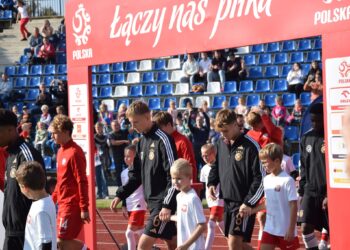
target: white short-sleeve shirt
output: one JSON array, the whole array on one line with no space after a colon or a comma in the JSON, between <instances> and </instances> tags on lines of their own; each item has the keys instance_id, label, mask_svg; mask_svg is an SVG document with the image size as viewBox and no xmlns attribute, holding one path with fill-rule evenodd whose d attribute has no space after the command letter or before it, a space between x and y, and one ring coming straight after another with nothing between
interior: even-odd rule
<instances>
[{"instance_id":1,"label":"white short-sleeve shirt","mask_svg":"<svg viewBox=\"0 0 350 250\"><path fill-rule=\"evenodd\" d=\"M224 201L221 199L219 199L220 189L220 184L217 185L216 190L216 200L212 200L209 196L209 191L207 186L208 182L208 178L211 168L212 167L208 164L206 164L206 165L202 167L200 174L200 181L205 183L206 193L206 197L207 203L209 208L216 206L224 207Z\"/></svg>"},{"instance_id":2,"label":"white short-sleeve shirt","mask_svg":"<svg viewBox=\"0 0 350 250\"><path fill-rule=\"evenodd\" d=\"M24 5L23 7L18 7L18 12L19 12L22 19L27 18L29 18L29 15L27 10L27 6Z\"/></svg>"}]
</instances>

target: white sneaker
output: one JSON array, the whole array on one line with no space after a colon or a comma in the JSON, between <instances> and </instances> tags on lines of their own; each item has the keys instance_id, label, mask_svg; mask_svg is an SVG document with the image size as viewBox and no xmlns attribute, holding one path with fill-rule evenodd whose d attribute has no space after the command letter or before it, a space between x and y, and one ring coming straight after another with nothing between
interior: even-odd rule
<instances>
[{"instance_id":1,"label":"white sneaker","mask_svg":"<svg viewBox=\"0 0 350 250\"><path fill-rule=\"evenodd\" d=\"M328 250L327 242L326 242L322 240L321 240L318 245L318 249L321 250Z\"/></svg>"}]
</instances>

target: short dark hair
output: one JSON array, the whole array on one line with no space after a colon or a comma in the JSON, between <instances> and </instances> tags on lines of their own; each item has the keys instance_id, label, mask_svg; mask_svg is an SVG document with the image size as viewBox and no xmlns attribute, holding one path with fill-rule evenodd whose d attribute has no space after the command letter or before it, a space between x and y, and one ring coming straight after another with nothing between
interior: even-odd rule
<instances>
[{"instance_id":1,"label":"short dark hair","mask_svg":"<svg viewBox=\"0 0 350 250\"><path fill-rule=\"evenodd\" d=\"M232 110L227 109L223 109L219 111L216 116L216 120L215 127L217 131L221 131L225 125L229 125L233 123L236 123L236 113Z\"/></svg>"},{"instance_id":2,"label":"short dark hair","mask_svg":"<svg viewBox=\"0 0 350 250\"><path fill-rule=\"evenodd\" d=\"M0 109L0 126L10 126L17 127L18 121L17 122L17 117L12 111L4 109Z\"/></svg>"},{"instance_id":3,"label":"short dark hair","mask_svg":"<svg viewBox=\"0 0 350 250\"><path fill-rule=\"evenodd\" d=\"M18 183L23 185L33 190L41 190L45 188L46 180L46 176L42 166L39 162L33 161L28 161L30 162L25 162L21 164L16 172L16 178Z\"/></svg>"},{"instance_id":4,"label":"short dark hair","mask_svg":"<svg viewBox=\"0 0 350 250\"><path fill-rule=\"evenodd\" d=\"M159 126L165 126L169 124L170 123L172 127L173 125L173 118L169 113L164 111L161 111L154 115L153 119L155 123Z\"/></svg>"},{"instance_id":5,"label":"short dark hair","mask_svg":"<svg viewBox=\"0 0 350 250\"><path fill-rule=\"evenodd\" d=\"M312 105L311 104L310 110L310 114L319 115L323 115L323 103L316 103Z\"/></svg>"},{"instance_id":6,"label":"short dark hair","mask_svg":"<svg viewBox=\"0 0 350 250\"><path fill-rule=\"evenodd\" d=\"M127 146L125 149L125 151L128 150L135 152L136 152L136 145L130 144L132 145Z\"/></svg>"}]
</instances>

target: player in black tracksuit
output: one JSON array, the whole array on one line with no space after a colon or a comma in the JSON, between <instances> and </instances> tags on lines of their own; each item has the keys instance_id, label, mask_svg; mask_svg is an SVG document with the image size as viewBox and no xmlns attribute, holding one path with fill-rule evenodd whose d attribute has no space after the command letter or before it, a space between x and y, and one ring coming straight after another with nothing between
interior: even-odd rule
<instances>
[{"instance_id":1,"label":"player in black tracksuit","mask_svg":"<svg viewBox=\"0 0 350 250\"><path fill-rule=\"evenodd\" d=\"M134 128L139 132L144 133L136 147L136 153L133 166L129 171L129 180L127 184L119 188L116 193L116 197L110 206L113 210L121 200L125 199L130 195L141 185L143 184L144 196L149 208L150 214L144 233L146 235L154 239L159 238L164 239L169 241L173 240L176 233L176 228L174 222L167 222L170 218L162 218L162 213L163 209L171 210L171 214L174 214L176 210L176 197L177 191L173 188L171 183L170 168L172 164L177 158L175 144L172 138L162 131L151 121L147 105L147 107L145 115L140 114L136 111L129 119ZM145 108L143 103L137 101L133 103L131 108L136 110L141 107ZM148 242L144 245L147 250L149 245L152 246L154 242ZM144 244L141 237L139 245Z\"/></svg>"},{"instance_id":2,"label":"player in black tracksuit","mask_svg":"<svg viewBox=\"0 0 350 250\"><path fill-rule=\"evenodd\" d=\"M9 111L0 109L0 146L7 146L7 151L9 155L6 161L6 182L4 192L4 204L2 218L3 224L5 228L5 241L2 249L7 250L23 250L25 228L27 217L32 201L25 197L22 193L16 179L15 173L21 163L29 161L38 161L44 168L44 163L40 153L32 146L24 141L21 137L18 136L16 129L17 123L17 119L16 115Z\"/></svg>"},{"instance_id":3,"label":"player in black tracksuit","mask_svg":"<svg viewBox=\"0 0 350 250\"><path fill-rule=\"evenodd\" d=\"M323 123L323 105L321 102L310 107L311 120L312 124L312 129L305 133L301 139L300 149L301 157L301 178L298 193L302 198L301 207L299 213L299 220L302 224L302 232L305 245L307 249L318 249L318 243L314 233L314 229L321 231L323 227L328 230L327 201L327 190L325 156L324 128Z\"/></svg>"},{"instance_id":4,"label":"player in black tracksuit","mask_svg":"<svg viewBox=\"0 0 350 250\"><path fill-rule=\"evenodd\" d=\"M233 245L230 241L231 236L240 236L242 240L241 245L244 242L250 242L255 222L255 215L246 214L242 219L240 212L247 209L254 207L263 195L262 177L265 173L258 156L259 145L253 139L246 135L241 134L239 126L237 125L235 112L231 110L220 110L216 116L217 124L225 116L224 121L222 126L216 125L217 129L221 132L224 138L220 138L217 143L217 155L216 166L211 169L209 176L208 187L210 188L220 183L221 195L225 202L225 234L229 239L229 243L232 248L240 248L244 246Z\"/></svg>"}]
</instances>

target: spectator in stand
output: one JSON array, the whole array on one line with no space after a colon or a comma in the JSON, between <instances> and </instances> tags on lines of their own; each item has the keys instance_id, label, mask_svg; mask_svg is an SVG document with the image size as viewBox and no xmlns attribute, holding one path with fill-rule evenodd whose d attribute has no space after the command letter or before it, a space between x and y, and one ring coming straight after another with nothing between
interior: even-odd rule
<instances>
[{"instance_id":1,"label":"spectator in stand","mask_svg":"<svg viewBox=\"0 0 350 250\"><path fill-rule=\"evenodd\" d=\"M206 52L201 52L201 58L198 65L199 65L198 78L197 80L200 82L204 82L206 86L207 84L207 75L211 65L211 60L208 56L208 53Z\"/></svg>"},{"instance_id":2,"label":"spectator in stand","mask_svg":"<svg viewBox=\"0 0 350 250\"><path fill-rule=\"evenodd\" d=\"M195 77L199 70L199 68L198 64L193 55L189 53L187 56L187 60L186 61L183 65L182 70L184 75L180 80L181 83L190 83L191 87L193 86L195 81Z\"/></svg>"},{"instance_id":3,"label":"spectator in stand","mask_svg":"<svg viewBox=\"0 0 350 250\"><path fill-rule=\"evenodd\" d=\"M286 121L288 114L287 110L285 106L283 106L283 101L282 97L278 96L277 96L275 101L276 103L275 107L272 110L271 114L273 119L273 123L277 126L281 126L283 127L286 122Z\"/></svg>"},{"instance_id":4,"label":"spectator in stand","mask_svg":"<svg viewBox=\"0 0 350 250\"><path fill-rule=\"evenodd\" d=\"M210 118L210 128L209 137L208 139L209 143L216 144L216 143L220 137L220 133L215 130L215 120L214 118Z\"/></svg>"},{"instance_id":5,"label":"spectator in stand","mask_svg":"<svg viewBox=\"0 0 350 250\"><path fill-rule=\"evenodd\" d=\"M240 57L235 57L235 50L231 50L233 51L229 52L229 59L224 65L226 81L239 81L245 79L247 75L247 73L245 69L245 64L242 58Z\"/></svg>"},{"instance_id":6,"label":"spectator in stand","mask_svg":"<svg viewBox=\"0 0 350 250\"><path fill-rule=\"evenodd\" d=\"M191 164L192 170L192 175L193 179L192 180L194 183L197 182L197 166L193 149L192 144L187 137L179 133L174 127L173 121L171 116L169 113L161 111L156 114L153 118L153 120L157 125L163 131L174 139L175 144L178 158L182 158L186 160Z\"/></svg>"},{"instance_id":7,"label":"spectator in stand","mask_svg":"<svg viewBox=\"0 0 350 250\"><path fill-rule=\"evenodd\" d=\"M259 102L258 107L265 112L265 113L270 114L271 111L269 107L267 106L266 105L265 100L261 99Z\"/></svg>"},{"instance_id":8,"label":"spectator in stand","mask_svg":"<svg viewBox=\"0 0 350 250\"><path fill-rule=\"evenodd\" d=\"M31 135L31 128L32 124L30 123L25 123L21 124L21 131L20 136L28 143L32 144Z\"/></svg>"},{"instance_id":9,"label":"spectator in stand","mask_svg":"<svg viewBox=\"0 0 350 250\"><path fill-rule=\"evenodd\" d=\"M173 119L173 123L175 126L176 122L176 119L178 115L178 112L176 108L176 102L172 100L171 102L170 100L170 105L167 111L172 117Z\"/></svg>"},{"instance_id":10,"label":"spectator in stand","mask_svg":"<svg viewBox=\"0 0 350 250\"><path fill-rule=\"evenodd\" d=\"M116 184L119 188L120 187L122 186L121 177L121 173L125 165L124 160L124 150L129 143L130 143L128 139L128 132L129 131L125 130L124 131L120 129L120 125L117 120L113 120L111 123L112 132L109 135L109 143L112 153L115 166L115 170Z\"/></svg>"},{"instance_id":11,"label":"spectator in stand","mask_svg":"<svg viewBox=\"0 0 350 250\"><path fill-rule=\"evenodd\" d=\"M19 113L17 105L13 105L11 111L16 115L17 119L18 123L19 122L21 118L21 114Z\"/></svg>"},{"instance_id":12,"label":"spectator in stand","mask_svg":"<svg viewBox=\"0 0 350 250\"><path fill-rule=\"evenodd\" d=\"M18 9L17 22L18 22L20 18L20 31L22 35L23 39L22 37L21 41L26 41L31 35L31 33L27 30L25 26L29 22L30 18L27 9L27 7L23 0L19 0L17 1Z\"/></svg>"},{"instance_id":13,"label":"spectator in stand","mask_svg":"<svg viewBox=\"0 0 350 250\"><path fill-rule=\"evenodd\" d=\"M184 122L182 113L178 113L178 115L176 119L176 130L180 133L184 135L189 139L191 140L192 134L191 136L191 132L188 127L186 122Z\"/></svg>"},{"instance_id":14,"label":"spectator in stand","mask_svg":"<svg viewBox=\"0 0 350 250\"><path fill-rule=\"evenodd\" d=\"M3 73L1 78L0 87L0 102L7 102L11 100L11 93L13 89L13 85L11 81L9 79L6 73Z\"/></svg>"},{"instance_id":15,"label":"spectator in stand","mask_svg":"<svg viewBox=\"0 0 350 250\"><path fill-rule=\"evenodd\" d=\"M50 107L52 106L52 101L51 94L46 91L46 87L44 83L41 83L39 86L40 93L39 94L37 98L35 103L36 105L41 107L42 105L46 105Z\"/></svg>"},{"instance_id":16,"label":"spectator in stand","mask_svg":"<svg viewBox=\"0 0 350 250\"><path fill-rule=\"evenodd\" d=\"M31 57L35 56L36 58L38 55L39 51L43 44L43 38L40 33L38 27L35 27L33 34L30 39L29 43L31 51Z\"/></svg>"},{"instance_id":17,"label":"spectator in stand","mask_svg":"<svg viewBox=\"0 0 350 250\"><path fill-rule=\"evenodd\" d=\"M49 109L48 105L43 104L41 108L42 114L40 118L40 122L42 122L47 126L45 127L49 127L50 124L52 119L50 113L49 114Z\"/></svg>"},{"instance_id":18,"label":"spectator in stand","mask_svg":"<svg viewBox=\"0 0 350 250\"><path fill-rule=\"evenodd\" d=\"M54 30L49 21L50 20L45 20L44 24L41 29L41 34L45 39L45 37L48 38L52 36L54 32Z\"/></svg>"},{"instance_id":19,"label":"spectator in stand","mask_svg":"<svg viewBox=\"0 0 350 250\"><path fill-rule=\"evenodd\" d=\"M14 4L14 0L0 0L0 10L10 10L15 11Z\"/></svg>"},{"instance_id":20,"label":"spectator in stand","mask_svg":"<svg viewBox=\"0 0 350 250\"><path fill-rule=\"evenodd\" d=\"M229 109L229 102L226 100L222 102L222 109Z\"/></svg>"},{"instance_id":21,"label":"spectator in stand","mask_svg":"<svg viewBox=\"0 0 350 250\"><path fill-rule=\"evenodd\" d=\"M36 132L34 144L35 148L40 152L41 152L42 157L44 158L45 154L45 145L48 138L48 133L47 129L46 124L40 121L37 124L36 128Z\"/></svg>"},{"instance_id":22,"label":"spectator in stand","mask_svg":"<svg viewBox=\"0 0 350 250\"><path fill-rule=\"evenodd\" d=\"M56 107L56 115L66 115L66 110L63 105L60 105Z\"/></svg>"},{"instance_id":23,"label":"spectator in stand","mask_svg":"<svg viewBox=\"0 0 350 250\"><path fill-rule=\"evenodd\" d=\"M209 72L208 71L207 80L208 82L219 81L221 82L221 86L223 89L223 85L225 81L225 76L224 65L226 61L226 59L222 56L222 52L218 50L214 52L214 57L212 60Z\"/></svg>"},{"instance_id":24,"label":"spectator in stand","mask_svg":"<svg viewBox=\"0 0 350 250\"><path fill-rule=\"evenodd\" d=\"M249 130L249 128L248 130L245 126L245 119L243 115L239 114L236 115L237 123L238 127L239 127L242 134L247 134Z\"/></svg>"},{"instance_id":25,"label":"spectator in stand","mask_svg":"<svg viewBox=\"0 0 350 250\"><path fill-rule=\"evenodd\" d=\"M197 168L200 169L204 164L204 162L201 156L201 148L205 143L206 145L208 138L209 140L210 124L210 120L207 114L202 111L204 110L200 109L199 109L197 114L196 110L192 110L189 117L187 124L191 132L193 137L192 139L194 152L195 154L197 164ZM192 117L195 117L195 127L192 123ZM205 119L205 124L204 122Z\"/></svg>"},{"instance_id":26,"label":"spectator in stand","mask_svg":"<svg viewBox=\"0 0 350 250\"><path fill-rule=\"evenodd\" d=\"M323 92L322 75L321 71L316 71L314 75L310 74L308 77L308 78L303 87L304 91L310 91L311 93L310 99L311 101L312 102L320 96L321 96Z\"/></svg>"},{"instance_id":27,"label":"spectator in stand","mask_svg":"<svg viewBox=\"0 0 350 250\"><path fill-rule=\"evenodd\" d=\"M111 121L113 120L113 116L112 112L109 112L108 109L107 105L104 103L103 103L99 106L98 117L98 121L102 123L104 126L104 132L107 133L111 130L110 129Z\"/></svg>"},{"instance_id":28,"label":"spectator in stand","mask_svg":"<svg viewBox=\"0 0 350 250\"><path fill-rule=\"evenodd\" d=\"M318 62L314 60L314 61L311 62L311 67L306 77L306 81L307 80L309 79L310 75L314 77L312 78L311 79L311 80L316 78L315 77L315 76L317 72L320 72L321 77L322 75L322 70L319 66L319 63Z\"/></svg>"},{"instance_id":29,"label":"spectator in stand","mask_svg":"<svg viewBox=\"0 0 350 250\"><path fill-rule=\"evenodd\" d=\"M61 105L65 108L65 112L69 111L68 110L68 98L67 85L67 81L65 80L54 79L51 83L49 89L49 93L54 96L54 104L56 107Z\"/></svg>"},{"instance_id":30,"label":"spectator in stand","mask_svg":"<svg viewBox=\"0 0 350 250\"><path fill-rule=\"evenodd\" d=\"M302 72L300 63L294 63L292 68L289 72L287 76L287 80L289 85L288 88L288 92L295 93L296 93L297 98L299 98L300 94L303 90L304 77L303 72Z\"/></svg>"},{"instance_id":31,"label":"spectator in stand","mask_svg":"<svg viewBox=\"0 0 350 250\"><path fill-rule=\"evenodd\" d=\"M61 21L57 31L59 35L60 34L66 34L66 32L65 19L64 17Z\"/></svg>"},{"instance_id":32,"label":"spectator in stand","mask_svg":"<svg viewBox=\"0 0 350 250\"><path fill-rule=\"evenodd\" d=\"M56 56L56 51L54 45L49 41L47 37L44 37L43 40L43 44L40 48L39 53L38 51L38 56L33 58L32 63L35 64L55 64Z\"/></svg>"},{"instance_id":33,"label":"spectator in stand","mask_svg":"<svg viewBox=\"0 0 350 250\"><path fill-rule=\"evenodd\" d=\"M299 125L301 121L304 111L304 109L301 103L300 99L296 99L294 107L290 116L288 117L287 122L290 124L295 125Z\"/></svg>"},{"instance_id":34,"label":"spectator in stand","mask_svg":"<svg viewBox=\"0 0 350 250\"><path fill-rule=\"evenodd\" d=\"M238 104L235 109L235 113L238 114L240 114L244 116L244 117L248 114L249 110L249 109L246 105L246 100L244 96L242 96L238 98Z\"/></svg>"}]
</instances>

